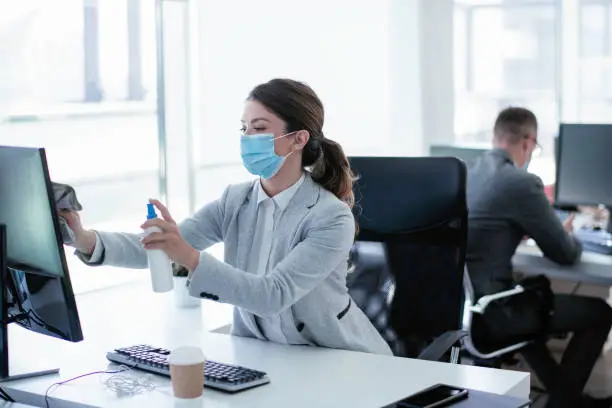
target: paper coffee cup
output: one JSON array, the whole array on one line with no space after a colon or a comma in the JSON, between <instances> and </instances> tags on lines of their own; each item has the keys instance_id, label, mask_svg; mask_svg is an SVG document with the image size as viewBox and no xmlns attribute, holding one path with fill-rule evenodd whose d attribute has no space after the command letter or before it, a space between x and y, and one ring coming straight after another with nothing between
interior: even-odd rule
<instances>
[{"instance_id":1,"label":"paper coffee cup","mask_svg":"<svg viewBox=\"0 0 612 408\"><path fill-rule=\"evenodd\" d=\"M172 385L175 397L185 399L191 399L200 397L203 393L204 381L204 372L205 356L199 347L185 346L176 349L172 351L168 358L171 380Z\"/></svg>"}]
</instances>

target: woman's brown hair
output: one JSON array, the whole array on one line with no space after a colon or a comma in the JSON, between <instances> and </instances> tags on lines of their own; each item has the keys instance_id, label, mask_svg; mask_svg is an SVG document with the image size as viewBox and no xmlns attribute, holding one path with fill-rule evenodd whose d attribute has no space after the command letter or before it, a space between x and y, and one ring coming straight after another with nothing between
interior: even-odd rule
<instances>
[{"instance_id":1,"label":"woman's brown hair","mask_svg":"<svg viewBox=\"0 0 612 408\"><path fill-rule=\"evenodd\" d=\"M306 84L288 79L274 79L266 83L257 86L250 92L248 99L258 101L287 124L287 133L294 132L301 130L307 130L311 136L303 149L302 166L311 168L312 179L353 208L354 204L353 184L354 176L347 158L341 146L336 142L325 137L322 130L324 119L324 109L321 101L313 90Z\"/></svg>"}]
</instances>

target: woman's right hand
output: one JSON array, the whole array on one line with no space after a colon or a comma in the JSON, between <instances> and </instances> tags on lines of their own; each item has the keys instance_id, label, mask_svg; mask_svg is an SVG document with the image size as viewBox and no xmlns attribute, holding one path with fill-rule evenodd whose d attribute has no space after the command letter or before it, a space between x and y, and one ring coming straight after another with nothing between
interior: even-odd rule
<instances>
[{"instance_id":1,"label":"woman's right hand","mask_svg":"<svg viewBox=\"0 0 612 408\"><path fill-rule=\"evenodd\" d=\"M57 214L65 220L69 227L73 232L75 237L74 242L72 245L74 247L79 251L90 256L93 253L96 242L96 236L94 231L84 229L78 212L62 210Z\"/></svg>"}]
</instances>

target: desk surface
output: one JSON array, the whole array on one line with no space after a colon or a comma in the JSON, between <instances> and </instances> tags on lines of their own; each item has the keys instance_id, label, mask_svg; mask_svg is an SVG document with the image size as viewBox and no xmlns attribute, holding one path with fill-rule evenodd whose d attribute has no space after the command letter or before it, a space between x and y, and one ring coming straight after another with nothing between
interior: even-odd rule
<instances>
[{"instance_id":1,"label":"desk surface","mask_svg":"<svg viewBox=\"0 0 612 408\"><path fill-rule=\"evenodd\" d=\"M192 344L201 346L209 359L232 362L268 372L272 382L264 386L230 396L213 390L205 390L203 401L189 406L224 407L333 407L344 406L368 408L385 405L438 382L527 399L529 392L529 377L527 373L448 364L320 348L282 345L208 332L212 328L226 324L231 308L207 300L201 309L175 309L170 300L152 294L148 286L137 285L130 287L84 295L77 299L86 340L75 344L41 336L14 326L10 331L12 351L11 357L19 361L45 356L48 361L62 368L59 375L3 383L2 387L16 400L39 406L43 406L45 390L53 383L85 373L111 367L105 359L105 353L116 347L144 342L169 347ZM55 388L50 395L50 407L144 407L151 408L177 406L167 379L155 376L156 389L136 396L120 397L105 389L102 383L103 376L92 376Z\"/></svg>"},{"instance_id":2,"label":"desk surface","mask_svg":"<svg viewBox=\"0 0 612 408\"><path fill-rule=\"evenodd\" d=\"M515 271L528 275L534 275L543 274L553 278L597 285L612 286L612 256L588 252L583 252L581 260L578 264L570 266L563 266L555 263L543 256L539 248L535 245L521 244L518 248L515 255L512 260Z\"/></svg>"}]
</instances>

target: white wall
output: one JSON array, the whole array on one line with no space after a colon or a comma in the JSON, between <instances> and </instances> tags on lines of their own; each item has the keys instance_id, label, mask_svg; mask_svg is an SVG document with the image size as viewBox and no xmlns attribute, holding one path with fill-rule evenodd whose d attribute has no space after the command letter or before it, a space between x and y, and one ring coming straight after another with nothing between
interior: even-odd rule
<instances>
[{"instance_id":1,"label":"white wall","mask_svg":"<svg viewBox=\"0 0 612 408\"><path fill-rule=\"evenodd\" d=\"M421 155L425 150L425 144L423 138L423 124L421 68L420 60L421 40L420 19L421 0L390 0L390 14L389 37L390 44L389 57L389 84L391 96L390 111L390 130L396 154L400 156Z\"/></svg>"},{"instance_id":2,"label":"white wall","mask_svg":"<svg viewBox=\"0 0 612 408\"><path fill-rule=\"evenodd\" d=\"M197 0L193 5L197 21L194 33L197 53L194 82L198 93L194 97L194 161L196 166L226 163L239 163L238 132L243 100L251 88L259 83L275 77L289 77L308 82L321 97L326 108L325 135L340 142L350 155L424 155L432 141L449 143L453 141L453 105L452 0L311 0L298 7L283 0L262 0L255 2Z\"/></svg>"},{"instance_id":3,"label":"white wall","mask_svg":"<svg viewBox=\"0 0 612 408\"><path fill-rule=\"evenodd\" d=\"M420 39L421 93L423 132L423 142L426 148L432 144L453 144L455 139L454 130L454 98L453 67L454 58L453 47L453 0L421 0L420 21Z\"/></svg>"}]
</instances>

